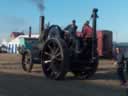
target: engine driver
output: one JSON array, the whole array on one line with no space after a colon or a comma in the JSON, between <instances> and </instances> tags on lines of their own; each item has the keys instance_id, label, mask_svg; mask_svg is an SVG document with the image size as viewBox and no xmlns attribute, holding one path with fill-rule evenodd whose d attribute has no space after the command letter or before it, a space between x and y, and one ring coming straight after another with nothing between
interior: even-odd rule
<instances>
[{"instance_id":1,"label":"engine driver","mask_svg":"<svg viewBox=\"0 0 128 96\"><path fill-rule=\"evenodd\" d=\"M75 48L77 53L80 53L80 42L76 35L77 28L78 28L76 24L76 21L74 20L72 20L72 24L69 24L65 29L64 27L65 33L65 35L70 37L69 38L73 40L74 42L75 40Z\"/></svg>"}]
</instances>

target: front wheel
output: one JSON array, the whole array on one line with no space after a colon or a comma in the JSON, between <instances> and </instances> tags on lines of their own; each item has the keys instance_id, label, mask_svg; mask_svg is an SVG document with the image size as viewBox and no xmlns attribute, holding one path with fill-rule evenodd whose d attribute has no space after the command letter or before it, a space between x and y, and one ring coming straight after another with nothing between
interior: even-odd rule
<instances>
[{"instance_id":1,"label":"front wheel","mask_svg":"<svg viewBox=\"0 0 128 96\"><path fill-rule=\"evenodd\" d=\"M31 72L32 68L33 68L32 57L31 52L25 52L22 56L22 67L24 71Z\"/></svg>"}]
</instances>

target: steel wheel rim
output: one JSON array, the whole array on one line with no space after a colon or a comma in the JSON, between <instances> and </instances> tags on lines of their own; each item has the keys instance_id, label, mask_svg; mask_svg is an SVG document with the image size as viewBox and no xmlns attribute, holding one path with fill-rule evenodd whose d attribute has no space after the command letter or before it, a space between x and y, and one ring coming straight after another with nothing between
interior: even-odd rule
<instances>
[{"instance_id":1,"label":"steel wheel rim","mask_svg":"<svg viewBox=\"0 0 128 96\"><path fill-rule=\"evenodd\" d=\"M43 61L43 65L45 69L44 70L47 76L53 78L54 78L58 77L61 73L61 65L63 62L64 57L63 59L63 57L62 50L59 45L57 41L53 40L49 40L51 41L47 42L47 44L46 44L42 54L43 58L42 57Z\"/></svg>"},{"instance_id":2,"label":"steel wheel rim","mask_svg":"<svg viewBox=\"0 0 128 96\"><path fill-rule=\"evenodd\" d=\"M25 55L25 66L27 71L28 71L30 66L31 60L31 58L28 53Z\"/></svg>"}]
</instances>

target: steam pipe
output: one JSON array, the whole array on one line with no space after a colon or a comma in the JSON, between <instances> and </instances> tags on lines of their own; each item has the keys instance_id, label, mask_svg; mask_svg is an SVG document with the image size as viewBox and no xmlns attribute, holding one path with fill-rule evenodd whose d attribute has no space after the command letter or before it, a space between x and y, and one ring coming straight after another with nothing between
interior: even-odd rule
<instances>
[{"instance_id":1,"label":"steam pipe","mask_svg":"<svg viewBox=\"0 0 128 96\"><path fill-rule=\"evenodd\" d=\"M29 30L29 38L31 38L32 31L31 33L31 31L32 29L30 25Z\"/></svg>"},{"instance_id":2,"label":"steam pipe","mask_svg":"<svg viewBox=\"0 0 128 96\"><path fill-rule=\"evenodd\" d=\"M97 33L96 32L97 28L96 24L97 26L97 22L98 14L97 16L98 9L96 8L94 8L92 14L93 21L92 24L93 28L93 32L92 45L92 59L93 61L98 54L97 53Z\"/></svg>"}]
</instances>

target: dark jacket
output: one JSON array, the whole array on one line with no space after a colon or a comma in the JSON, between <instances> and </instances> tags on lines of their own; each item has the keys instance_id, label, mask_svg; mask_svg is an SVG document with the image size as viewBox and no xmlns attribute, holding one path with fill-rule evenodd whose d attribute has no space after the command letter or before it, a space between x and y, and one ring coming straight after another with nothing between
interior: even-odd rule
<instances>
[{"instance_id":1,"label":"dark jacket","mask_svg":"<svg viewBox=\"0 0 128 96\"><path fill-rule=\"evenodd\" d=\"M118 64L123 62L124 56L124 52L120 47L119 49L119 53L116 49L116 47L113 51L113 59L117 61ZM117 52L118 52L118 53L117 54Z\"/></svg>"},{"instance_id":2,"label":"dark jacket","mask_svg":"<svg viewBox=\"0 0 128 96\"><path fill-rule=\"evenodd\" d=\"M71 24L67 26L64 30L68 30L74 37L76 35L77 27L78 26L74 25Z\"/></svg>"},{"instance_id":3,"label":"dark jacket","mask_svg":"<svg viewBox=\"0 0 128 96\"><path fill-rule=\"evenodd\" d=\"M123 63L124 57L123 52L119 52L121 53L116 54L116 60L118 64Z\"/></svg>"},{"instance_id":4,"label":"dark jacket","mask_svg":"<svg viewBox=\"0 0 128 96\"><path fill-rule=\"evenodd\" d=\"M127 60L128 60L128 50L124 51L124 59Z\"/></svg>"}]
</instances>

